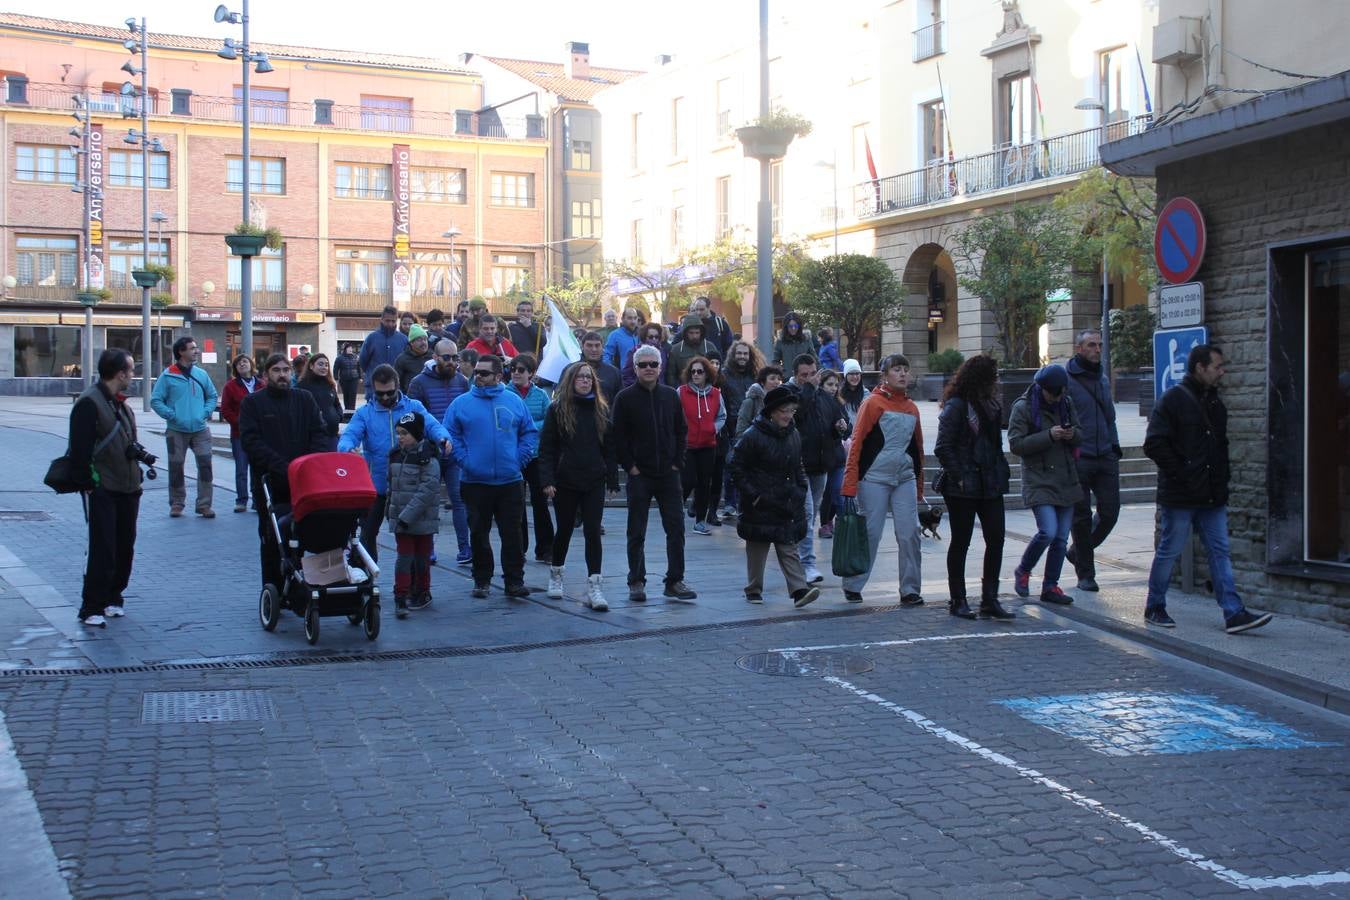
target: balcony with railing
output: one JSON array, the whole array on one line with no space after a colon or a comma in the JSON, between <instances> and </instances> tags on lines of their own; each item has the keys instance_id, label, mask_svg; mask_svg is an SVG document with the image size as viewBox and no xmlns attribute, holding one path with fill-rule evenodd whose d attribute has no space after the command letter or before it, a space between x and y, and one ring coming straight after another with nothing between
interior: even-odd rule
<instances>
[{"instance_id":1,"label":"balcony with railing","mask_svg":"<svg viewBox=\"0 0 1350 900\"><path fill-rule=\"evenodd\" d=\"M57 303L68 302L73 304L77 302L76 294L79 289L73 285L58 285L24 284L20 283L4 292L4 300L9 303Z\"/></svg>"},{"instance_id":2,"label":"balcony with railing","mask_svg":"<svg viewBox=\"0 0 1350 900\"><path fill-rule=\"evenodd\" d=\"M937 21L930 25L913 32L914 44L914 51L913 60L917 62L945 53L945 21Z\"/></svg>"},{"instance_id":3,"label":"balcony with railing","mask_svg":"<svg viewBox=\"0 0 1350 900\"><path fill-rule=\"evenodd\" d=\"M278 310L287 308L287 293L284 289L280 290L269 290L255 287L251 293L251 304L254 309ZM225 305L237 307L241 305L242 301L241 291L237 289L230 289L225 292Z\"/></svg>"},{"instance_id":4,"label":"balcony with railing","mask_svg":"<svg viewBox=\"0 0 1350 900\"><path fill-rule=\"evenodd\" d=\"M467 110L434 111L430 110L399 111L367 106L347 106L320 99L309 102L251 99L250 120L254 125L293 127L315 130L356 131L452 138L475 137L515 140L542 141L546 137L544 116L503 117L494 110L482 112ZM150 116L172 119L241 123L243 119L241 99L182 93L169 98L154 95L148 99ZM28 83L25 102L8 102L4 105L69 112L74 97L85 97L86 87L56 83ZM140 99L106 93L100 87L91 91L94 112L131 118L139 115Z\"/></svg>"},{"instance_id":5,"label":"balcony with railing","mask_svg":"<svg viewBox=\"0 0 1350 900\"><path fill-rule=\"evenodd\" d=\"M853 197L855 214L861 220L965 197L986 194L1080 173L1100 165L1099 144L1146 131L1151 122L1151 117L1141 116L1089 129L1052 136L1031 143L1007 145L981 154L948 160L934 160L923 168L855 185Z\"/></svg>"},{"instance_id":6,"label":"balcony with railing","mask_svg":"<svg viewBox=\"0 0 1350 900\"><path fill-rule=\"evenodd\" d=\"M379 315L384 306L392 304L392 294L388 289L381 291L334 291L330 303L326 306L330 311L368 313Z\"/></svg>"}]
</instances>

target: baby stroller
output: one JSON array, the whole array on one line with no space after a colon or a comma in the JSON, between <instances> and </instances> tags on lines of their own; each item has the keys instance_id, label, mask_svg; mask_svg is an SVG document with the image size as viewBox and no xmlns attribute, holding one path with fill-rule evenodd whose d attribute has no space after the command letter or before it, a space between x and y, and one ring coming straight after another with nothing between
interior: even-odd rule
<instances>
[{"instance_id":1,"label":"baby stroller","mask_svg":"<svg viewBox=\"0 0 1350 900\"><path fill-rule=\"evenodd\" d=\"M310 454L293 460L287 468L292 504L289 510L284 504L274 505L266 477L263 481L263 498L271 526L267 539L277 541L281 556L282 585L265 584L260 594L259 617L264 630L273 631L286 608L303 617L305 635L310 645L318 641L321 617L346 616L352 625L363 624L366 637L373 641L380 631L378 567L356 537L359 524L377 497L365 460L355 454L330 452Z\"/></svg>"}]
</instances>

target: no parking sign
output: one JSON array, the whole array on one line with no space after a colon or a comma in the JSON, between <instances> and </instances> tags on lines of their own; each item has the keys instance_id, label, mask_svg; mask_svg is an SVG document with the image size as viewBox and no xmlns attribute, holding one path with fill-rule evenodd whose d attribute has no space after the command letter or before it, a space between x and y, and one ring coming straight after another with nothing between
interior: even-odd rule
<instances>
[{"instance_id":1,"label":"no parking sign","mask_svg":"<svg viewBox=\"0 0 1350 900\"><path fill-rule=\"evenodd\" d=\"M1155 259L1160 272L1167 281L1173 284L1180 284L1190 281L1200 268L1206 248L1206 231L1203 216L1197 205L1186 197L1177 197L1168 202L1159 216L1155 230Z\"/></svg>"}]
</instances>

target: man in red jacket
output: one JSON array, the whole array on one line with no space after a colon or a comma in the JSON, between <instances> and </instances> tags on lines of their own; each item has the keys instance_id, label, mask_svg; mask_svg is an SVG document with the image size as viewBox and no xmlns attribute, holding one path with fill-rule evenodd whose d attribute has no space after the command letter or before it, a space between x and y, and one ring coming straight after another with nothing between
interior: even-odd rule
<instances>
[{"instance_id":1,"label":"man in red jacket","mask_svg":"<svg viewBox=\"0 0 1350 900\"><path fill-rule=\"evenodd\" d=\"M498 337L498 320L493 316L484 316L480 323L478 337L467 345L466 349L477 351L480 356L487 355L494 355L509 363L518 353L516 347L507 339Z\"/></svg>"}]
</instances>

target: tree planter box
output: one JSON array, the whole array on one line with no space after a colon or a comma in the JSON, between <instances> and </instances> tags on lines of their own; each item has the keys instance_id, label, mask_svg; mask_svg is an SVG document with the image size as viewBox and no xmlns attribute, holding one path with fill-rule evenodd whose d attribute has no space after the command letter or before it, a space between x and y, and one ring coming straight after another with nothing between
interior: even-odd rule
<instances>
[{"instance_id":1,"label":"tree planter box","mask_svg":"<svg viewBox=\"0 0 1350 900\"><path fill-rule=\"evenodd\" d=\"M225 236L225 240L233 255L244 257L252 257L260 254L266 243L267 238L263 235L229 234Z\"/></svg>"},{"instance_id":2,"label":"tree planter box","mask_svg":"<svg viewBox=\"0 0 1350 900\"><path fill-rule=\"evenodd\" d=\"M1006 429L1008 425L1011 409L1014 402L1025 393L1034 380L1035 375L1038 369L1030 368L1009 368L1000 370L999 375L1000 380L999 387L1002 410L1002 427Z\"/></svg>"},{"instance_id":3,"label":"tree planter box","mask_svg":"<svg viewBox=\"0 0 1350 900\"><path fill-rule=\"evenodd\" d=\"M795 132L781 129L773 129L760 126L746 126L736 129L736 134L743 146L745 157L761 160L782 158L786 153L789 145L795 137Z\"/></svg>"},{"instance_id":4,"label":"tree planter box","mask_svg":"<svg viewBox=\"0 0 1350 900\"><path fill-rule=\"evenodd\" d=\"M948 374L930 372L922 375L923 398L940 403L944 389L953 376Z\"/></svg>"}]
</instances>

